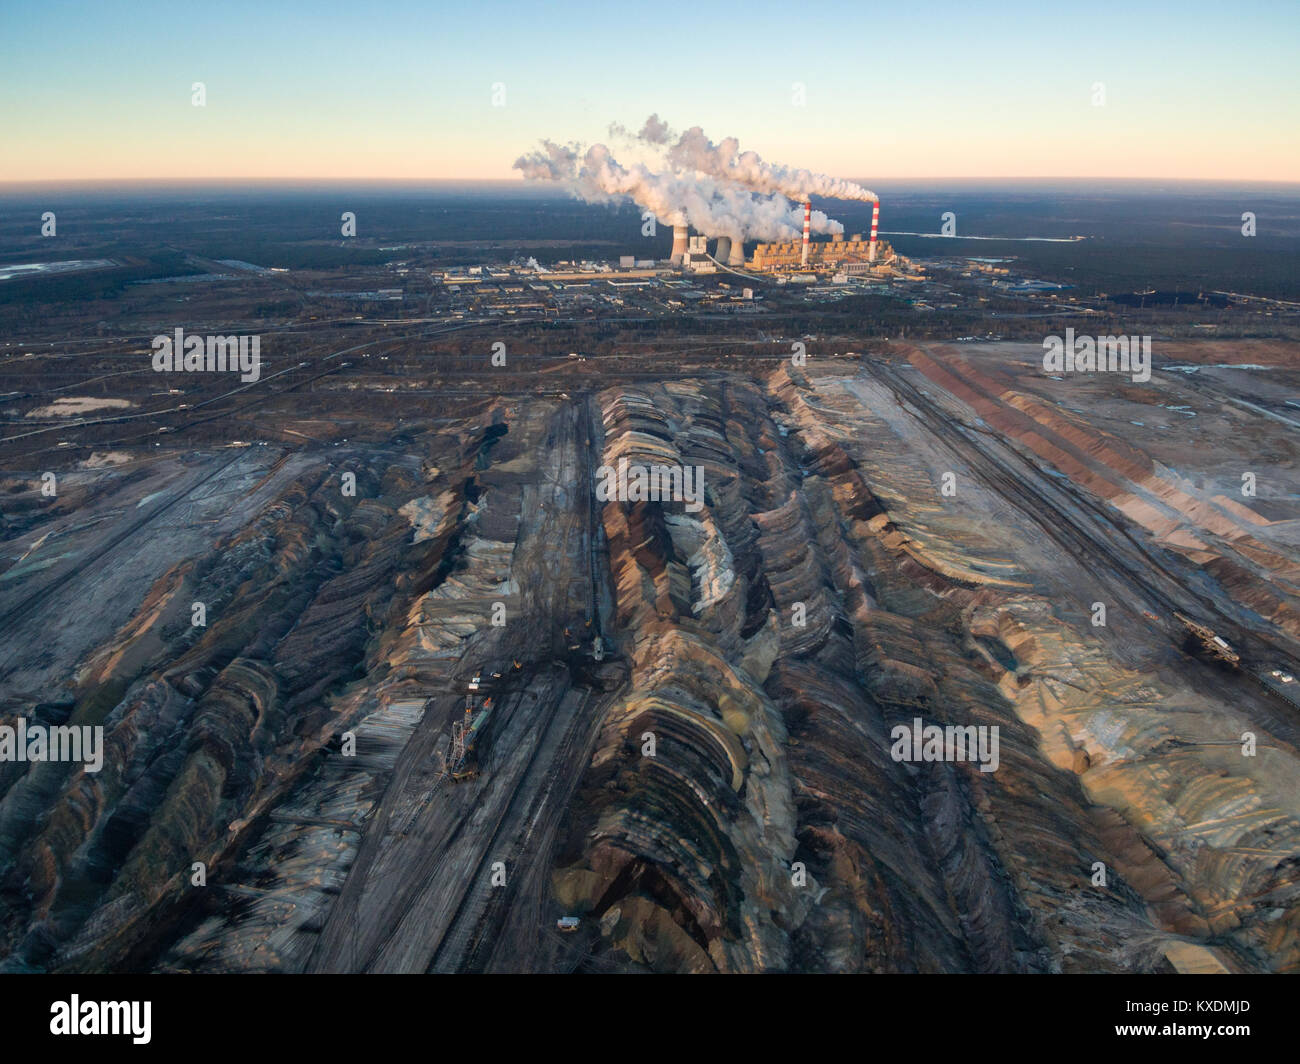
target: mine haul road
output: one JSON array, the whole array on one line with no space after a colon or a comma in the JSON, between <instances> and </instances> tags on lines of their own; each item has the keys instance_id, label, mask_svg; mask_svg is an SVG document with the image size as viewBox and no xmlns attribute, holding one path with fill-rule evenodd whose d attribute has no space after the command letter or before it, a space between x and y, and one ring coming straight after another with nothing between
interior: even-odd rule
<instances>
[{"instance_id":1,"label":"mine haul road","mask_svg":"<svg viewBox=\"0 0 1300 1064\"><path fill-rule=\"evenodd\" d=\"M1047 538L1089 570L1117 603L1123 604L1134 618L1140 618L1145 602L1157 605L1165 618L1155 626L1180 643L1183 634L1173 619L1175 610L1206 619L1256 662L1281 662L1294 672L1299 665L1279 643L1228 615L1212 597L1197 593L1195 581L1179 570L1177 559L1126 525L1125 519L1072 484L1051 476L997 434L957 421L896 367L864 361L866 372L893 392L897 400L935 439L940 441L980 479L1033 522ZM1269 745L1285 745L1294 756L1300 755L1300 721L1289 698L1261 680L1251 668L1231 674L1184 652L1184 669L1195 672L1200 689L1227 704L1249 709L1251 717L1270 732Z\"/></svg>"},{"instance_id":2,"label":"mine haul road","mask_svg":"<svg viewBox=\"0 0 1300 1064\"><path fill-rule=\"evenodd\" d=\"M460 700L453 694L429 711L401 755L391 783L371 819L357 859L323 929L307 970L333 972L455 972L469 967L532 970L528 957L546 946L552 857L562 816L588 762L604 712L603 697L584 685L571 685L566 667L551 664L533 672L523 672L496 700L476 779L460 783L443 782L425 801L438 769L435 755L447 713L459 712ZM504 864L506 885L493 887L493 866Z\"/></svg>"},{"instance_id":3,"label":"mine haul road","mask_svg":"<svg viewBox=\"0 0 1300 1064\"><path fill-rule=\"evenodd\" d=\"M556 480L540 486L550 497L528 532L521 531L518 553L529 562L519 572L525 605L524 641L496 647L502 676L483 685L495 704L478 743L478 777L459 783L439 779L447 720L461 713L469 674L494 670L481 656L458 665L450 690L434 696L398 760L383 797L368 820L360 850L306 967L309 971L358 972L554 971L574 967L555 924L551 891L553 859L566 810L590 760L608 706L619 694L587 684L555 629L592 620L593 635L604 633L611 602L602 535L591 485L594 455L599 453L601 432L589 395L565 404L548 445L559 469L568 469L585 491ZM511 668L512 653L525 657L524 646L540 659ZM586 586L580 602L570 601L567 589ZM503 867L506 883L493 885Z\"/></svg>"}]
</instances>

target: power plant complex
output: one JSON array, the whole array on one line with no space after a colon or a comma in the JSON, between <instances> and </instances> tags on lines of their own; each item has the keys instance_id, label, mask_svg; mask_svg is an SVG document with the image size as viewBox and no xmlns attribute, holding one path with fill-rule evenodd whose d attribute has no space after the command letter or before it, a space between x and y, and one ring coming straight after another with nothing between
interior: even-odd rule
<instances>
[{"instance_id":1,"label":"power plant complex","mask_svg":"<svg viewBox=\"0 0 1300 1064\"><path fill-rule=\"evenodd\" d=\"M846 241L841 234L835 234L827 241L812 241L810 231L811 203L805 200L803 237L801 242L759 243L748 266L756 271L781 270L794 268L809 269L844 267L850 272L860 272L876 262L878 243L879 199L873 203L873 213L869 239L864 241L861 234L854 234Z\"/></svg>"},{"instance_id":2,"label":"power plant complex","mask_svg":"<svg viewBox=\"0 0 1300 1064\"><path fill-rule=\"evenodd\" d=\"M542 141L542 147L519 158L514 165L529 179L559 183L580 199L597 204L631 200L649 216L673 227L669 265L701 273L717 269L788 270L810 273L834 267L844 273L869 273L879 256L877 241L879 202L877 195L852 181L765 161L754 151L741 151L735 137L712 143L697 126L677 136L653 114L638 135L616 126L610 132L629 142L636 152L658 157L657 165L620 163L606 144L581 145ZM843 225L812 205L812 198L872 203L873 211L869 240L857 234L845 240ZM745 244L756 241L753 260L745 259ZM711 255L706 248L709 239L716 241Z\"/></svg>"},{"instance_id":3,"label":"power plant complex","mask_svg":"<svg viewBox=\"0 0 1300 1064\"><path fill-rule=\"evenodd\" d=\"M813 240L810 231L811 203L807 201L803 204L805 221L802 240L783 242L758 242L751 258L746 260L744 241L727 236L718 236L711 256L706 250L706 236L691 236L689 226L673 226L673 243L669 261L674 266L699 269L703 263L761 272L797 270L815 271L836 268L851 274L868 272L878 257L879 201L874 202L870 236L865 240L862 234L854 234L847 239L841 234L833 234L829 239ZM881 259L882 265L890 259L888 254Z\"/></svg>"}]
</instances>

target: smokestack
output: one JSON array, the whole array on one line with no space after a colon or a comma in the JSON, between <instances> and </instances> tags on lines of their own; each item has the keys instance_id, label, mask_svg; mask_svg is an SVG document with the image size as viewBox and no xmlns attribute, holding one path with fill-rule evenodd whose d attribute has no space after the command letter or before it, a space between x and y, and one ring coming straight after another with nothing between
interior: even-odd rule
<instances>
[{"instance_id":1,"label":"smokestack","mask_svg":"<svg viewBox=\"0 0 1300 1064\"><path fill-rule=\"evenodd\" d=\"M687 225L673 225L673 242L670 260L672 264L679 265L683 262L684 257L688 249L689 233Z\"/></svg>"},{"instance_id":2,"label":"smokestack","mask_svg":"<svg viewBox=\"0 0 1300 1064\"><path fill-rule=\"evenodd\" d=\"M804 205L804 214L803 235L801 265L808 266L810 243L811 207L810 201L806 201Z\"/></svg>"},{"instance_id":3,"label":"smokestack","mask_svg":"<svg viewBox=\"0 0 1300 1064\"><path fill-rule=\"evenodd\" d=\"M874 262L876 257L877 243L877 234L879 215L879 200L876 200L873 205L873 210L870 235L868 262Z\"/></svg>"},{"instance_id":4,"label":"smokestack","mask_svg":"<svg viewBox=\"0 0 1300 1064\"><path fill-rule=\"evenodd\" d=\"M719 263L726 263L730 254L732 241L730 237L726 236L722 236L717 239L716 251L714 257Z\"/></svg>"},{"instance_id":5,"label":"smokestack","mask_svg":"<svg viewBox=\"0 0 1300 1064\"><path fill-rule=\"evenodd\" d=\"M733 238L731 244L728 266L741 267L745 266L744 242L743 238L738 236Z\"/></svg>"}]
</instances>

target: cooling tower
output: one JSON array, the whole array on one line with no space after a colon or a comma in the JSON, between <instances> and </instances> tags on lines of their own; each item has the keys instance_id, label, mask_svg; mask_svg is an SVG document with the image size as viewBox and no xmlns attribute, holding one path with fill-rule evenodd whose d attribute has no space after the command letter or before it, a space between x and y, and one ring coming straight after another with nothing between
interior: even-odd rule
<instances>
[{"instance_id":1,"label":"cooling tower","mask_svg":"<svg viewBox=\"0 0 1300 1064\"><path fill-rule=\"evenodd\" d=\"M720 263L727 263L730 254L732 241L730 237L722 236L717 239L716 251L713 257Z\"/></svg>"},{"instance_id":2,"label":"cooling tower","mask_svg":"<svg viewBox=\"0 0 1300 1064\"><path fill-rule=\"evenodd\" d=\"M689 235L688 227L684 225L673 225L673 242L670 262L680 266L688 249Z\"/></svg>"},{"instance_id":3,"label":"cooling tower","mask_svg":"<svg viewBox=\"0 0 1300 1064\"><path fill-rule=\"evenodd\" d=\"M731 243L728 265L734 267L743 267L745 264L744 241L742 237L734 237Z\"/></svg>"}]
</instances>

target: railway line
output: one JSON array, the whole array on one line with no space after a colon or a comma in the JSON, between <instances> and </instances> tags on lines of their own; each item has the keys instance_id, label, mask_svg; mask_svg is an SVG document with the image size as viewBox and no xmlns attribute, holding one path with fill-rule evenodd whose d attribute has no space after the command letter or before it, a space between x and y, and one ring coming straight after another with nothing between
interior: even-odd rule
<instances>
[{"instance_id":1,"label":"railway line","mask_svg":"<svg viewBox=\"0 0 1300 1064\"><path fill-rule=\"evenodd\" d=\"M236 454L233 458L202 476L184 490L172 494L137 520L128 522L125 528L109 535L107 539L99 542L78 562L21 599L0 616L0 636L7 635L15 625L26 619L39 602L47 601L52 595L102 559L122 543L138 533L238 462L244 455Z\"/></svg>"},{"instance_id":2,"label":"railway line","mask_svg":"<svg viewBox=\"0 0 1300 1064\"><path fill-rule=\"evenodd\" d=\"M1045 536L1095 574L1113 593L1116 589L1114 575L1095 565L1098 544L1106 544L1110 559L1121 564L1129 581L1138 584L1143 595L1170 613L1198 608L1215 614L1219 624L1238 631L1239 623L1223 614L1209 596L1192 596L1186 584L1152 550L1104 511L1104 504L1075 492L1069 493L1043 475L1041 470L1011 445L998 448L1019 463L1020 470L1012 469L992 448L975 441L977 431L996 440L996 434L986 430L964 431L896 369L875 365L867 370L907 403L931 435L965 463L986 484L1016 506ZM1091 526L1085 529L1071 511L1091 514ZM1115 549L1116 539L1126 541L1129 549ZM1034 490L1026 486L1027 481L1035 482Z\"/></svg>"},{"instance_id":3,"label":"railway line","mask_svg":"<svg viewBox=\"0 0 1300 1064\"><path fill-rule=\"evenodd\" d=\"M426 818L432 810L447 816L457 804L459 816L449 834L438 846L423 846L413 867L403 864L401 875L415 885L454 879L459 883L449 921L425 947L430 960L424 970L433 971L440 958L459 955L449 953L448 946L463 940L470 930L466 925L467 914L481 898L482 885L496 854L495 848L504 826L518 807L523 786L533 773L542 745L537 743L507 795L497 800L500 809L468 875L442 868L449 853L471 826L475 799L482 799L490 781L481 778L468 784L444 788L440 793L445 800L426 807L423 814ZM376 963L407 930L399 920L394 922L370 953L369 963ZM558 699L553 701L547 712L544 732L549 730L559 703ZM510 715L512 719L523 710L521 691ZM500 765L490 764L485 767L485 774ZM411 845L420 846L421 838L415 837Z\"/></svg>"},{"instance_id":4,"label":"railway line","mask_svg":"<svg viewBox=\"0 0 1300 1064\"><path fill-rule=\"evenodd\" d=\"M528 786L544 744L538 745L474 871L467 882L451 926L440 941L428 971L441 972L460 970L481 971L500 966L496 947L503 937L511 941L516 964L522 948L544 946L547 927L543 900L550 890L549 880L559 816L568 805L594 749L603 710L588 716L595 692L589 687L581 689L580 704L541 764L547 766L537 786ZM591 394L585 392L577 401L573 442L582 457L578 495L586 501L581 550L586 560L587 614L592 620L594 637L604 640L601 618L601 572L597 547L599 512L593 489L593 451L598 441ZM493 857L505 859L509 873L505 888L483 890L485 869ZM506 859L496 851L504 823L519 821L522 812L524 820ZM562 699L551 711L545 733L549 739ZM522 793L532 796L526 808L516 808Z\"/></svg>"},{"instance_id":5,"label":"railway line","mask_svg":"<svg viewBox=\"0 0 1300 1064\"><path fill-rule=\"evenodd\" d=\"M867 371L907 404L923 427L989 487L1012 504L1048 538L1089 572L1116 602L1125 603L1135 592L1170 618L1177 612L1211 615L1213 626L1228 635L1236 645L1251 652L1257 663L1244 662L1242 672L1290 710L1296 703L1255 674L1263 656L1295 666L1291 655L1277 643L1226 614L1210 594L1197 594L1158 554L1159 548L1141 542L1138 536L1106 512L1105 503L1056 484L1014 447L1004 443L996 449L1017 463L1015 468L990 446L977 441L979 433L998 441L995 433L959 425L893 367L865 363ZM1300 722L1293 714L1260 705L1266 723L1275 734L1295 748L1300 746ZM1206 666L1204 684L1229 701L1241 697L1240 687ZM1168 620L1158 627L1173 638L1181 642L1182 627ZM1098 564L1098 545L1105 545L1106 564Z\"/></svg>"},{"instance_id":6,"label":"railway line","mask_svg":"<svg viewBox=\"0 0 1300 1064\"><path fill-rule=\"evenodd\" d=\"M548 639L536 645L542 661L505 675L490 692L497 704L479 747L480 774L469 782L430 787L429 762L442 740L448 709L445 697L432 704L406 746L364 833L361 848L308 961L308 970L456 972L546 967L555 945L546 934L554 852L564 814L589 762L607 703L618 693L599 690L575 671L572 652ZM530 529L527 550L554 549L556 535L575 536L583 558L567 553L566 568L548 577L563 582L575 573L587 587L581 599L595 635L604 638L599 512L591 484L597 437L591 396L580 395L562 413L547 447L574 455L558 463L581 483L550 486L572 530L563 534L547 517ZM507 651L489 641L470 644L451 678L453 690L465 684L470 671L488 673L492 654ZM505 886L491 885L496 862L506 866ZM557 593L564 610L583 609L579 601ZM546 579L547 566L529 565L530 578Z\"/></svg>"},{"instance_id":7,"label":"railway line","mask_svg":"<svg viewBox=\"0 0 1300 1064\"><path fill-rule=\"evenodd\" d=\"M557 749L549 749L547 758L540 757L547 744L542 740L536 744L501 811L471 873L467 876L451 920L434 948L427 972L450 972L458 970L472 947L481 948L484 939L491 937L491 925L507 907L507 900L516 895L519 854L527 840L526 833L507 848L501 846L503 828L508 824L520 829L520 822L529 811L534 811L533 823L548 799L563 767L556 761ZM564 698L563 694L548 708L541 734L549 739ZM508 871L505 888L490 888L490 867L499 860ZM581 704L575 716L579 719L590 698L590 691L581 694ZM534 852L531 857L534 862L539 856Z\"/></svg>"}]
</instances>

